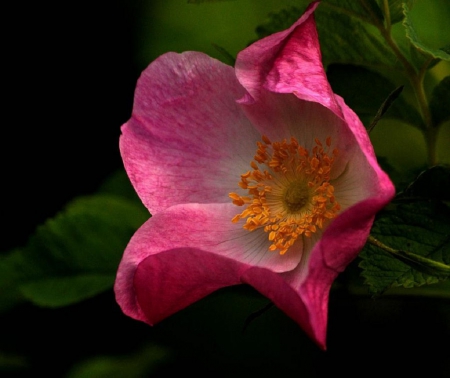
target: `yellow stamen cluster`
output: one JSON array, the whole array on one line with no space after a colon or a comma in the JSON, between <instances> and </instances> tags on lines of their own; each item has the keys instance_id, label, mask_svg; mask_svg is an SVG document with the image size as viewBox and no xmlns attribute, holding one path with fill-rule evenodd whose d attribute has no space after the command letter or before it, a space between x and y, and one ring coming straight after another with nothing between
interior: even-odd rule
<instances>
[{"instance_id":1,"label":"yellow stamen cluster","mask_svg":"<svg viewBox=\"0 0 450 378\"><path fill-rule=\"evenodd\" d=\"M311 152L299 145L298 141L292 137L290 141L272 142L264 135L261 142L257 142L258 149L251 164L251 170L241 175L240 187L248 191L248 196L241 196L236 193L229 194L234 204L239 206L248 205L243 212L235 216L231 221L235 223L242 219L247 219L243 227L249 231L263 228L272 244L269 248L272 251L279 250L282 255L291 247L300 235L308 237L323 227L326 221L335 217L341 208L334 196L334 187L330 183L330 172L338 150L334 149L330 155L331 137L326 138L326 148L317 138Z\"/></svg>"}]
</instances>

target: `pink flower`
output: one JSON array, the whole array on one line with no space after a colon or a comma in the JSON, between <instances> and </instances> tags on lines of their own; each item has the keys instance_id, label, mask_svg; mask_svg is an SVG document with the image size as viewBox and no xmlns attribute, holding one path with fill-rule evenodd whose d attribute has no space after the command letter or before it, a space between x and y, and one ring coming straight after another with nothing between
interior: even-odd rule
<instances>
[{"instance_id":1,"label":"pink flower","mask_svg":"<svg viewBox=\"0 0 450 378\"><path fill-rule=\"evenodd\" d=\"M299 324L322 349L326 349L326 332L329 291L334 280L357 255L367 239L375 214L393 198L394 188L388 177L378 166L370 140L360 120L341 98L333 93L324 71L313 13L319 3L313 2L297 22L288 29L258 41L238 54L235 69L199 52L169 53L162 55L147 67L138 81L131 119L121 127L120 148L125 168L136 191L153 216L132 236L118 269L115 286L116 299L126 315L152 325L222 287L240 284L251 285Z\"/></svg>"}]
</instances>

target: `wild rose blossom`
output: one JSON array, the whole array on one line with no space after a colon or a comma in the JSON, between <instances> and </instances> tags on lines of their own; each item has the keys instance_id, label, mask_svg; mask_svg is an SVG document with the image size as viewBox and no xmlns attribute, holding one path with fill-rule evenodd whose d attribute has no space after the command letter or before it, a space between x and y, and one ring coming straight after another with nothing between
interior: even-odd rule
<instances>
[{"instance_id":1,"label":"wild rose blossom","mask_svg":"<svg viewBox=\"0 0 450 378\"><path fill-rule=\"evenodd\" d=\"M313 13L319 2L310 4L301 18L288 29L258 41L239 53L234 69L200 52L168 53L159 57L145 69L138 81L131 118L121 128L120 149L126 171L137 193L153 216L138 229L128 244L118 270L115 286L116 298L125 315L152 325L220 288L238 284L251 285L299 324L322 349L326 349L326 332L329 292L334 279L358 254L367 239L375 214L393 198L395 188L377 163L368 135L358 117L330 87L321 60L320 48Z\"/></svg>"}]
</instances>

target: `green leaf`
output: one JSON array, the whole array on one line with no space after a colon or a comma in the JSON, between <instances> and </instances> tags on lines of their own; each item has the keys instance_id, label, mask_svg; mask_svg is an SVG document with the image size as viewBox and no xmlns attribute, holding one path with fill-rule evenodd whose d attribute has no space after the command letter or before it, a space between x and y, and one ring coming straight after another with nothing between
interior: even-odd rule
<instances>
[{"instance_id":1,"label":"green leaf","mask_svg":"<svg viewBox=\"0 0 450 378\"><path fill-rule=\"evenodd\" d=\"M347 13L335 11L335 7L330 7L324 6L318 10L316 18L320 39L324 65L327 66L332 63L337 63L358 65L362 65L377 71L394 69L402 71L402 67L391 50L386 44L378 31L366 23L361 22L359 18L353 17Z\"/></svg>"},{"instance_id":2,"label":"green leaf","mask_svg":"<svg viewBox=\"0 0 450 378\"><path fill-rule=\"evenodd\" d=\"M0 255L0 313L7 311L14 307L16 305L24 301L17 284L23 276L24 273L20 267L25 265L23 258L22 250L17 249L5 255Z\"/></svg>"},{"instance_id":3,"label":"green leaf","mask_svg":"<svg viewBox=\"0 0 450 378\"><path fill-rule=\"evenodd\" d=\"M115 196L101 195L95 195L74 199L64 211L38 228L27 247L27 258L36 260L35 264L47 272L61 273L79 271L86 273L92 270L97 272L108 273L114 272L122 254L123 250L132 234L150 216L139 207L127 200Z\"/></svg>"},{"instance_id":4,"label":"green leaf","mask_svg":"<svg viewBox=\"0 0 450 378\"><path fill-rule=\"evenodd\" d=\"M442 203L437 201L419 201L389 206L383 211L379 213L371 232L373 236L384 244L402 253L394 255L374 245L368 243L360 254L361 260L359 265L362 269L362 275L372 294L379 294L392 287L401 286L406 288L436 283L447 278L446 267L450 268L450 209ZM420 257L415 259L414 254Z\"/></svg>"},{"instance_id":5,"label":"green leaf","mask_svg":"<svg viewBox=\"0 0 450 378\"><path fill-rule=\"evenodd\" d=\"M152 372L158 367L168 361L169 356L169 351L165 348L154 345L148 345L133 354L124 356L98 356L81 362L74 366L65 376L65 378L102 378L106 377L111 378L121 378L125 377L130 378L150 377Z\"/></svg>"},{"instance_id":6,"label":"green leaf","mask_svg":"<svg viewBox=\"0 0 450 378\"><path fill-rule=\"evenodd\" d=\"M403 5L405 18L404 19L403 24L406 30L406 35L414 47L423 53L432 57L435 58L447 61L450 61L450 54L443 49L438 49L427 46L421 42L414 28L410 15L410 11L408 6L405 2Z\"/></svg>"},{"instance_id":7,"label":"green leaf","mask_svg":"<svg viewBox=\"0 0 450 378\"><path fill-rule=\"evenodd\" d=\"M430 101L430 110L432 115L433 123L436 127L440 125L444 122L450 119L450 76L446 76L433 90Z\"/></svg>"},{"instance_id":8,"label":"green leaf","mask_svg":"<svg viewBox=\"0 0 450 378\"><path fill-rule=\"evenodd\" d=\"M391 25L392 25L401 21L404 19L403 7L403 3L406 3L410 9L413 6L414 0L389 0L388 3L389 7L388 8L390 21ZM385 12L384 1L385 0L377 0L377 2L379 6L386 18Z\"/></svg>"},{"instance_id":9,"label":"green leaf","mask_svg":"<svg viewBox=\"0 0 450 378\"><path fill-rule=\"evenodd\" d=\"M386 99L395 86L391 81L378 73L365 68L351 65L332 64L328 68L327 75L334 92L342 96L347 104L354 110L366 125L374 118L379 108ZM391 104L389 108L383 117L397 119L422 129L424 128L423 122L421 117L417 110L404 100L403 96L399 96Z\"/></svg>"},{"instance_id":10,"label":"green leaf","mask_svg":"<svg viewBox=\"0 0 450 378\"><path fill-rule=\"evenodd\" d=\"M0 262L0 272L9 270L8 277L0 279L0 295L3 296L12 291L37 304L55 307L75 303L111 288L113 284L117 268L123 252L130 238L140 225L149 218L148 212L142 207L127 199L104 194L75 198L61 213L39 226L24 249L14 251Z\"/></svg>"},{"instance_id":11,"label":"green leaf","mask_svg":"<svg viewBox=\"0 0 450 378\"><path fill-rule=\"evenodd\" d=\"M379 6L375 0L362 0L358 1L350 0L322 0L323 7L327 7L334 12L349 15L351 18L360 20L360 21L374 25L378 24L383 22L384 16L382 11L382 7Z\"/></svg>"},{"instance_id":12,"label":"green leaf","mask_svg":"<svg viewBox=\"0 0 450 378\"><path fill-rule=\"evenodd\" d=\"M44 307L57 307L66 306L86 299L92 297L109 289L113 286L115 274L107 274L103 275L94 273L95 274L81 274L73 276L63 277L56 277L44 278L24 283L19 288L24 297L37 305Z\"/></svg>"}]
</instances>

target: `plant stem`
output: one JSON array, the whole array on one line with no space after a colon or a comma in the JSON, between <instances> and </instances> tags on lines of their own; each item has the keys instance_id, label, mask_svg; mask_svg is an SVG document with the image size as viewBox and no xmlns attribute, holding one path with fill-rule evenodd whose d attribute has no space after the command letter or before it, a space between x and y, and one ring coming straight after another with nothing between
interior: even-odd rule
<instances>
[{"instance_id":1,"label":"plant stem","mask_svg":"<svg viewBox=\"0 0 450 378\"><path fill-rule=\"evenodd\" d=\"M394 249L388 246L381 242L377 239L371 235L370 234L367 240L369 243L374 245L392 254L396 254L397 250Z\"/></svg>"},{"instance_id":2,"label":"plant stem","mask_svg":"<svg viewBox=\"0 0 450 378\"><path fill-rule=\"evenodd\" d=\"M446 276L450 275L450 265L445 264L441 262L433 260L428 258L408 251L395 249L386 245L371 235L368 236L367 242L378 247L389 253L401 261L407 262L410 266L412 262L414 267L419 266L425 268L432 271L437 274L442 274Z\"/></svg>"},{"instance_id":3,"label":"plant stem","mask_svg":"<svg viewBox=\"0 0 450 378\"><path fill-rule=\"evenodd\" d=\"M391 24L390 19L389 4L388 0L383 0L386 23L377 22L376 25L384 39L404 68L407 76L412 86L425 127L423 131L424 136L427 146L427 155L428 165L431 166L435 165L437 160L436 155L436 149L437 131L433 126L432 119L426 95L423 84L427 66L429 65L432 59L427 61L419 72L417 72L413 65L408 60L401 51L396 43L393 39L391 33Z\"/></svg>"},{"instance_id":4,"label":"plant stem","mask_svg":"<svg viewBox=\"0 0 450 378\"><path fill-rule=\"evenodd\" d=\"M384 11L385 17L386 22L385 29L389 35L391 32L391 21L389 4L389 0L383 0Z\"/></svg>"}]
</instances>

